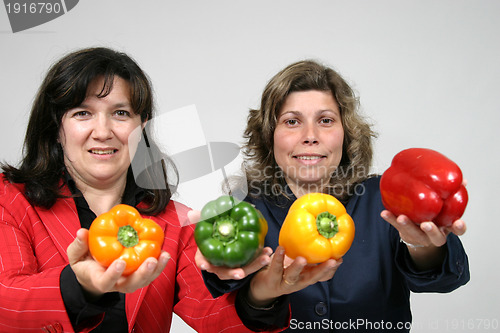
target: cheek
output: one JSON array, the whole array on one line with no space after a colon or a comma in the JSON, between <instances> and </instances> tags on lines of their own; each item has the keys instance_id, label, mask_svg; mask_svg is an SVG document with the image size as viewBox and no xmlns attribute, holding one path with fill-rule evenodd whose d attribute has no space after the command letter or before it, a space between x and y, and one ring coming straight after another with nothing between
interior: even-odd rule
<instances>
[{"instance_id":1,"label":"cheek","mask_svg":"<svg viewBox=\"0 0 500 333\"><path fill-rule=\"evenodd\" d=\"M295 145L295 140L293 135L290 135L277 130L276 132L275 130L274 141L274 149L275 155L279 155L286 154L290 153Z\"/></svg>"},{"instance_id":2,"label":"cheek","mask_svg":"<svg viewBox=\"0 0 500 333\"><path fill-rule=\"evenodd\" d=\"M333 133L331 133L327 136L328 144L335 152L342 152L343 146L344 137L344 133L343 130L338 130Z\"/></svg>"},{"instance_id":3,"label":"cheek","mask_svg":"<svg viewBox=\"0 0 500 333\"><path fill-rule=\"evenodd\" d=\"M122 141L123 143L128 145L130 154L132 156L134 155L136 150L137 150L138 145L142 138L142 126L137 126L139 127L135 127L132 131L128 131L124 136Z\"/></svg>"},{"instance_id":4,"label":"cheek","mask_svg":"<svg viewBox=\"0 0 500 333\"><path fill-rule=\"evenodd\" d=\"M278 134L274 136L274 143L273 147L274 155L277 165L281 167L284 159L287 154L287 145L285 140L283 136Z\"/></svg>"}]
</instances>

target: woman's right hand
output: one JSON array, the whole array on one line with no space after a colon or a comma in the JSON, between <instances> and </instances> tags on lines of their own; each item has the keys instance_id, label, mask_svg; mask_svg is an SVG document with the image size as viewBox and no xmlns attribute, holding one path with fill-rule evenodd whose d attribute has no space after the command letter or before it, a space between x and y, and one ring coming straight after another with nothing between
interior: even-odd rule
<instances>
[{"instance_id":1,"label":"woman's right hand","mask_svg":"<svg viewBox=\"0 0 500 333\"><path fill-rule=\"evenodd\" d=\"M78 281L82 287L87 293L87 297L94 299L99 297L104 293L117 291L124 293L131 293L150 284L163 270L166 266L170 257L168 253L163 251L158 260L152 257L145 260L137 270L128 276L121 276L127 263L120 259L115 260L107 269L93 259L89 251L88 242L88 230L83 228L78 230L75 240L67 247L67 253L70 265Z\"/></svg>"},{"instance_id":2,"label":"woman's right hand","mask_svg":"<svg viewBox=\"0 0 500 333\"><path fill-rule=\"evenodd\" d=\"M206 259L198 248L195 256L195 260L196 264L200 269L217 275L219 279L224 280L229 280L231 279L238 280L242 279L268 265L271 261L272 249L269 247L265 247L257 257L252 261L246 265L242 267L235 268L231 268L223 266L217 266L213 265Z\"/></svg>"},{"instance_id":3,"label":"woman's right hand","mask_svg":"<svg viewBox=\"0 0 500 333\"><path fill-rule=\"evenodd\" d=\"M252 305L259 307L265 307L272 303L277 297L295 292L305 288L320 281L326 281L332 278L342 262L342 259L338 260L331 259L319 264L308 264L304 257L298 257L293 260L287 257L283 247L279 246L276 250L270 265L258 272L251 280L247 298Z\"/></svg>"},{"instance_id":4,"label":"woman's right hand","mask_svg":"<svg viewBox=\"0 0 500 333\"><path fill-rule=\"evenodd\" d=\"M231 268L223 266L217 266L213 265L204 257L199 248L197 250L195 257L195 261L198 268L217 275L219 279L224 280L234 279L235 280L240 280L266 266L271 262L272 249L266 246L259 255L250 263L240 268ZM195 224L199 222L201 212L197 210L190 210L187 214L190 224Z\"/></svg>"}]
</instances>

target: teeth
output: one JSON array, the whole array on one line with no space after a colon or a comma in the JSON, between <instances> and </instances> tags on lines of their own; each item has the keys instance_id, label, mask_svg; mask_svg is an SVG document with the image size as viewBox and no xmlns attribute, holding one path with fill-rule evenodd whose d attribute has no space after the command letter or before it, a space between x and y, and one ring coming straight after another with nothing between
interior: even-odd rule
<instances>
[{"instance_id":1,"label":"teeth","mask_svg":"<svg viewBox=\"0 0 500 333\"><path fill-rule=\"evenodd\" d=\"M320 159L323 157L319 156L297 156L297 159L304 160L311 160Z\"/></svg>"},{"instance_id":2,"label":"teeth","mask_svg":"<svg viewBox=\"0 0 500 333\"><path fill-rule=\"evenodd\" d=\"M113 148L108 150L91 150L91 153L100 155L113 154L114 152Z\"/></svg>"}]
</instances>

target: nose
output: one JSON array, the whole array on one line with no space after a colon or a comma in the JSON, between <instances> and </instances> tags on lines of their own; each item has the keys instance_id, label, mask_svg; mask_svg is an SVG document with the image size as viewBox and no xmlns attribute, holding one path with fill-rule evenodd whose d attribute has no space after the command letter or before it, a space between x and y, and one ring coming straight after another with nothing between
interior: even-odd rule
<instances>
[{"instance_id":1,"label":"nose","mask_svg":"<svg viewBox=\"0 0 500 333\"><path fill-rule=\"evenodd\" d=\"M111 126L111 121L106 116L102 115L100 115L96 120L94 128L92 133L92 137L96 140L103 141L110 139L112 137L113 133Z\"/></svg>"},{"instance_id":2,"label":"nose","mask_svg":"<svg viewBox=\"0 0 500 333\"><path fill-rule=\"evenodd\" d=\"M318 138L317 129L314 125L310 124L312 125L306 125L304 128L303 144L307 145L311 145L318 144Z\"/></svg>"}]
</instances>

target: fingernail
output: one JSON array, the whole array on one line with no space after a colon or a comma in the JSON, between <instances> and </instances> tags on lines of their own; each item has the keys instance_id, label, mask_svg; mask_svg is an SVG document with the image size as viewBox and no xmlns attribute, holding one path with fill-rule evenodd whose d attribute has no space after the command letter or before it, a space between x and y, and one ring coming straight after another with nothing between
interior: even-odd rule
<instances>
[{"instance_id":1,"label":"fingernail","mask_svg":"<svg viewBox=\"0 0 500 333\"><path fill-rule=\"evenodd\" d=\"M126 266L125 262L121 261L120 261L118 262L117 262L115 266L115 270L118 272L120 272L124 271L124 270Z\"/></svg>"},{"instance_id":2,"label":"fingernail","mask_svg":"<svg viewBox=\"0 0 500 333\"><path fill-rule=\"evenodd\" d=\"M150 261L147 264L147 268L149 271L153 271L156 267L156 262Z\"/></svg>"},{"instance_id":3,"label":"fingernail","mask_svg":"<svg viewBox=\"0 0 500 333\"><path fill-rule=\"evenodd\" d=\"M233 276L233 278L237 280L241 279L241 275L237 273L236 272Z\"/></svg>"},{"instance_id":4,"label":"fingernail","mask_svg":"<svg viewBox=\"0 0 500 333\"><path fill-rule=\"evenodd\" d=\"M160 260L162 261L162 264L166 264L170 259L171 258L169 254L168 253L166 254L161 256Z\"/></svg>"},{"instance_id":5,"label":"fingernail","mask_svg":"<svg viewBox=\"0 0 500 333\"><path fill-rule=\"evenodd\" d=\"M201 270L206 270L207 269L207 265L205 264L201 264L200 267Z\"/></svg>"},{"instance_id":6,"label":"fingernail","mask_svg":"<svg viewBox=\"0 0 500 333\"><path fill-rule=\"evenodd\" d=\"M424 223L422 226L423 230L426 231L430 231L432 230L432 226L428 223Z\"/></svg>"}]
</instances>

